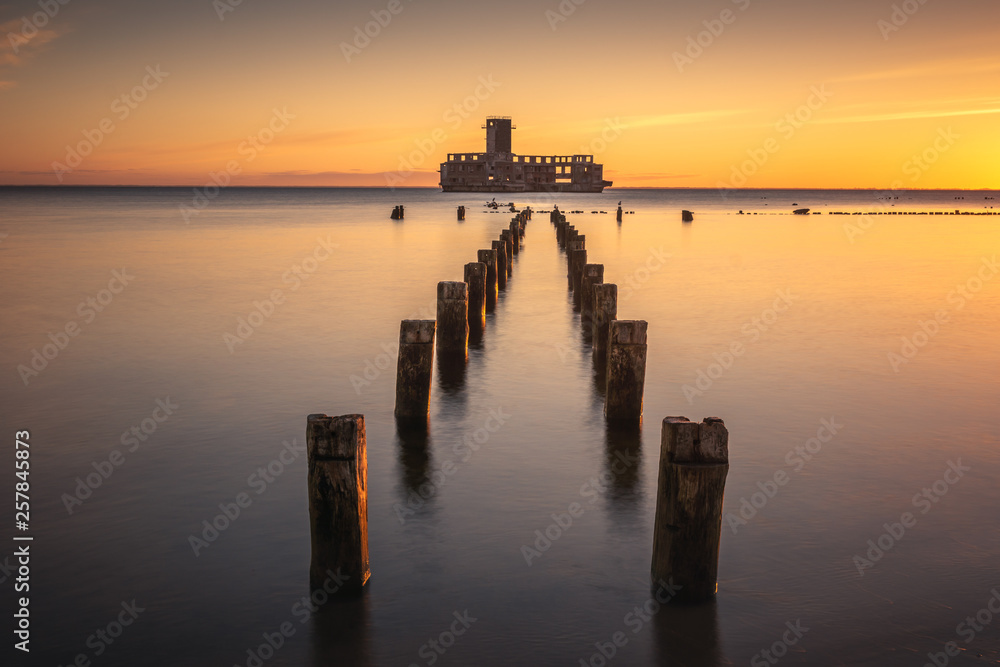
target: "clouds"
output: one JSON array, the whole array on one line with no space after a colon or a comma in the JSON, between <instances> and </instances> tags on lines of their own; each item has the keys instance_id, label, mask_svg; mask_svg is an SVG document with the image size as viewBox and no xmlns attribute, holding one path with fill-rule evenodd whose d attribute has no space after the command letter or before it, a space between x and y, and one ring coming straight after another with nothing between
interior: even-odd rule
<instances>
[{"instance_id":1,"label":"clouds","mask_svg":"<svg viewBox=\"0 0 1000 667\"><path fill-rule=\"evenodd\" d=\"M13 74L12 70L24 64L64 33L44 27L49 23L49 15L42 12L37 12L44 18L44 22L37 16L27 16L17 19L13 19L0 24L0 34L3 38L0 42L0 91L8 90L15 87L17 82L11 78Z\"/></svg>"}]
</instances>

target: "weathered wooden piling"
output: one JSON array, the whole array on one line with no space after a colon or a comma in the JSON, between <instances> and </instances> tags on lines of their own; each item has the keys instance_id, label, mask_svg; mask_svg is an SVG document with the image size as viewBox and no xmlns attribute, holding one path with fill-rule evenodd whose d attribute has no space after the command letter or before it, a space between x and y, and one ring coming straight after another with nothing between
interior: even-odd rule
<instances>
[{"instance_id":1,"label":"weathered wooden piling","mask_svg":"<svg viewBox=\"0 0 1000 667\"><path fill-rule=\"evenodd\" d=\"M583 270L587 262L587 252L584 248L570 251L569 274L570 288L579 295Z\"/></svg>"},{"instance_id":2,"label":"weathered wooden piling","mask_svg":"<svg viewBox=\"0 0 1000 667\"><path fill-rule=\"evenodd\" d=\"M465 206L459 206L457 210L457 217L458 221L464 221L466 216L466 210Z\"/></svg>"},{"instance_id":3,"label":"weathered wooden piling","mask_svg":"<svg viewBox=\"0 0 1000 667\"><path fill-rule=\"evenodd\" d=\"M481 328L485 325L486 302L486 285L487 267L482 261L465 264L464 271L464 279L468 287L468 319L470 327L470 331L476 328Z\"/></svg>"},{"instance_id":4,"label":"weathered wooden piling","mask_svg":"<svg viewBox=\"0 0 1000 667\"><path fill-rule=\"evenodd\" d=\"M509 229L507 230L501 230L500 239L504 245L504 249L507 255L507 266L508 276L512 275L513 261L513 241Z\"/></svg>"},{"instance_id":5,"label":"weathered wooden piling","mask_svg":"<svg viewBox=\"0 0 1000 667\"><path fill-rule=\"evenodd\" d=\"M400 208L399 206L395 206L391 214L390 218L394 220L398 220L401 219Z\"/></svg>"},{"instance_id":6,"label":"weathered wooden piling","mask_svg":"<svg viewBox=\"0 0 1000 667\"><path fill-rule=\"evenodd\" d=\"M493 250L495 251L497 260L497 267L496 269L498 289L501 290L505 289L508 277L507 256L505 245L503 241L497 240L492 242Z\"/></svg>"},{"instance_id":7,"label":"weathered wooden piling","mask_svg":"<svg viewBox=\"0 0 1000 667\"><path fill-rule=\"evenodd\" d=\"M314 590L320 589L333 577L343 578L344 582L336 593L359 592L370 579L368 541L366 430L364 415L328 416L324 414L311 414L307 419L308 494L311 539L310 587Z\"/></svg>"},{"instance_id":8,"label":"weathered wooden piling","mask_svg":"<svg viewBox=\"0 0 1000 667\"><path fill-rule=\"evenodd\" d=\"M521 234L520 236L519 222L516 221L512 221L509 226L509 230L512 246L512 251L515 255L519 254Z\"/></svg>"},{"instance_id":9,"label":"weathered wooden piling","mask_svg":"<svg viewBox=\"0 0 1000 667\"><path fill-rule=\"evenodd\" d=\"M464 282L443 281L438 283L437 290L437 349L439 356L447 356L451 358L467 356L469 331L468 310L468 285Z\"/></svg>"},{"instance_id":10,"label":"weathered wooden piling","mask_svg":"<svg viewBox=\"0 0 1000 667\"><path fill-rule=\"evenodd\" d=\"M662 431L651 574L652 581L670 581L679 586L678 601L699 602L712 598L717 593L718 563L725 482L728 472L728 432L722 419L708 417L701 423L690 422L686 417L667 417L663 422Z\"/></svg>"},{"instance_id":11,"label":"weathered wooden piling","mask_svg":"<svg viewBox=\"0 0 1000 667\"><path fill-rule=\"evenodd\" d=\"M405 320L401 322L397 368L395 414L398 418L413 420L426 420L428 414L432 376L434 344L436 325L435 320Z\"/></svg>"},{"instance_id":12,"label":"weathered wooden piling","mask_svg":"<svg viewBox=\"0 0 1000 667\"><path fill-rule=\"evenodd\" d=\"M600 264L586 264L583 269L580 292L581 318L585 326L589 327L590 321L594 306L594 286L603 283L604 273L604 265Z\"/></svg>"},{"instance_id":13,"label":"weathered wooden piling","mask_svg":"<svg viewBox=\"0 0 1000 667\"><path fill-rule=\"evenodd\" d=\"M605 415L608 420L621 422L632 421L636 422L641 419L647 349L647 321L638 321L616 320L610 323L609 330L607 371L607 388L605 404Z\"/></svg>"},{"instance_id":14,"label":"weathered wooden piling","mask_svg":"<svg viewBox=\"0 0 1000 667\"><path fill-rule=\"evenodd\" d=\"M623 210L621 206L618 206L616 216L617 222L621 223L623 219Z\"/></svg>"},{"instance_id":15,"label":"weathered wooden piling","mask_svg":"<svg viewBox=\"0 0 1000 667\"><path fill-rule=\"evenodd\" d=\"M682 222L693 222L694 218L694 214L690 211L686 210L682 210Z\"/></svg>"},{"instance_id":16,"label":"weathered wooden piling","mask_svg":"<svg viewBox=\"0 0 1000 667\"><path fill-rule=\"evenodd\" d=\"M497 301L498 295L498 273L497 269L498 257L496 250L490 249L480 249L477 255L478 261L485 264L487 268L486 281L486 308L487 312L492 312Z\"/></svg>"},{"instance_id":17,"label":"weathered wooden piling","mask_svg":"<svg viewBox=\"0 0 1000 667\"><path fill-rule=\"evenodd\" d=\"M593 292L592 333L592 342L594 355L606 362L610 325L617 317L617 284L602 283L594 285Z\"/></svg>"}]
</instances>

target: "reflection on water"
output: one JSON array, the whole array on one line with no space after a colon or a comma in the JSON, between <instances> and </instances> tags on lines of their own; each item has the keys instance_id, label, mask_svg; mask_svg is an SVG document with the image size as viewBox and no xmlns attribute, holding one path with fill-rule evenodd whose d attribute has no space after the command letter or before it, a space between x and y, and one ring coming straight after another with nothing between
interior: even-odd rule
<instances>
[{"instance_id":1,"label":"reflection on water","mask_svg":"<svg viewBox=\"0 0 1000 667\"><path fill-rule=\"evenodd\" d=\"M100 659L106 664L247 664L247 649L283 623L306 591L309 545L304 458L260 475L294 441L301 445L306 414L366 414L371 584L363 597L316 613L265 665L426 663L419 650L466 608L480 620L438 659L440 665L576 664L619 630L630 635L612 664L746 664L798 617L813 629L780 664L905 664L954 640L957 621L983 608L996 584L1000 458L998 443L1000 283L988 267L1000 244L997 217L881 215L858 236L844 231L861 217L829 215L872 205L871 192L729 193L727 202L714 191L615 191L605 196L559 195L558 203L587 240L588 261L605 265L605 281L619 285L619 318L650 322L642 430L609 429L603 418L605 372L567 290L567 259L544 212L534 214L509 284L470 343L467 363L437 357L429 419L416 429L393 419L396 344L400 320L433 317L437 282L463 279L463 268L509 224L510 213L489 213L477 196L407 190L405 221L385 219L401 195L380 190L228 189L188 226L178 212L190 189L0 189L0 279L4 286L4 331L0 351L0 422L31 432L37 580L31 610L46 625L37 660L68 665L125 600L137 599L149 609ZM648 597L661 418L677 414L724 417L732 451L724 512L735 513L781 470L789 481L743 524L723 523L719 603L696 608L666 607L634 635L622 618ZM957 458L972 469L873 567L860 576L851 561L892 522ZM197 556L188 542L242 492L253 501ZM117 451L123 459L82 504L69 512L63 498ZM529 565L521 552L575 503L585 510ZM136 278L93 318L78 309L123 268ZM121 439L167 398L179 407L133 450ZM787 456L815 436L823 418L845 426L800 469ZM18 370L72 321L80 330L25 382ZM896 209L953 210L955 193L901 193ZM983 632L953 664L979 653L995 661L1000 641ZM948 316L931 339L903 348L942 309ZM166 633L181 638L169 654L152 651ZM618 225L610 214L619 198L634 213ZM517 202L547 212L551 200L523 197ZM823 215L792 216L793 201ZM788 308L772 313L778 293L790 294ZM679 222L682 208L696 212L692 225ZM455 221L456 205L469 207L465 223Z\"/></svg>"}]
</instances>

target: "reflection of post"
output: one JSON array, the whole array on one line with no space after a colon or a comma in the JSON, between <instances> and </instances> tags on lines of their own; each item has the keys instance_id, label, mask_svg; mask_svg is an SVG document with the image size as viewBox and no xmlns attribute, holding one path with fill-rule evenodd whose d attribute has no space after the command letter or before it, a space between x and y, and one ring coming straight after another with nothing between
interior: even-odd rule
<instances>
[{"instance_id":1,"label":"reflection of post","mask_svg":"<svg viewBox=\"0 0 1000 667\"><path fill-rule=\"evenodd\" d=\"M498 283L497 260L497 254L495 250L490 249L484 250L482 249L478 251L478 261L485 264L487 268L486 279L486 312L493 312L497 301Z\"/></svg>"},{"instance_id":2,"label":"reflection of post","mask_svg":"<svg viewBox=\"0 0 1000 667\"><path fill-rule=\"evenodd\" d=\"M700 667L720 667L733 664L724 657L721 650L717 603L714 599L699 605L676 605L672 602L663 606L654 619L657 665L696 665ZM654 591L658 592L662 586L654 582Z\"/></svg>"},{"instance_id":3,"label":"reflection of post","mask_svg":"<svg viewBox=\"0 0 1000 667\"><path fill-rule=\"evenodd\" d=\"M374 663L370 638L369 596L361 596L326 600L317 592L312 600L318 608L311 618L311 659L307 662L299 662L300 665L312 667L327 667L331 665L350 665L354 667L371 667ZM248 661L248 664L261 665L261 661ZM328 589L337 583L332 578Z\"/></svg>"},{"instance_id":4,"label":"reflection of post","mask_svg":"<svg viewBox=\"0 0 1000 667\"><path fill-rule=\"evenodd\" d=\"M433 362L434 343L436 324L435 320L405 320L401 321L397 370L395 415L401 418L426 420L428 416Z\"/></svg>"},{"instance_id":5,"label":"reflection of post","mask_svg":"<svg viewBox=\"0 0 1000 667\"><path fill-rule=\"evenodd\" d=\"M309 511L311 531L311 548L310 585L313 590L322 588L331 571L347 578L340 591L360 591L370 578L368 544L366 431L363 415L328 416L324 414L312 414L307 418L307 435Z\"/></svg>"},{"instance_id":6,"label":"reflection of post","mask_svg":"<svg viewBox=\"0 0 1000 667\"><path fill-rule=\"evenodd\" d=\"M609 421L637 421L641 419L647 349L647 323L643 321L617 321L610 322L607 379L607 391L605 405L605 416Z\"/></svg>"},{"instance_id":7,"label":"reflection of post","mask_svg":"<svg viewBox=\"0 0 1000 667\"><path fill-rule=\"evenodd\" d=\"M713 597L717 592L718 562L725 481L728 473L728 432L722 420L709 417L699 424L682 417L668 417L663 420L651 575L652 581L673 579L674 583L682 587L677 599L684 601L699 602Z\"/></svg>"}]
</instances>

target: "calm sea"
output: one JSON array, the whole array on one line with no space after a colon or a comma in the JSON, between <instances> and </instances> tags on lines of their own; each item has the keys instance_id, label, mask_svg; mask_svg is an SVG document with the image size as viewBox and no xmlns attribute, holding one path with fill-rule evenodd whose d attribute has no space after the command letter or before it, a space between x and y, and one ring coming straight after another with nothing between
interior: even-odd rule
<instances>
[{"instance_id":1,"label":"calm sea","mask_svg":"<svg viewBox=\"0 0 1000 667\"><path fill-rule=\"evenodd\" d=\"M433 317L436 282L462 279L463 267L508 224L511 213L484 208L487 195L375 189L231 189L209 200L194 214L191 188L0 189L0 281L3 297L0 410L7 446L0 488L13 497L15 431L30 429L30 661L7 646L19 664L166 665L760 665L924 665L932 652L952 664L986 664L1000 660L1000 619L988 607L1000 608L1000 415L1000 275L1000 218L983 216L834 216L831 211L992 211L994 192L903 192L815 191L612 190L602 195L499 196L542 211L557 203L586 237L589 256L619 288L619 318L649 321L649 350L642 429L634 435L606 430L591 354L566 285L566 263L547 215L535 214L505 293L461 377L435 377L428 439L400 438L393 420L395 345L400 319ZM647 606L660 424L667 415L721 416L730 430L730 455L717 602L699 607ZM303 454L306 415L364 413L368 438L371 583L362 600L308 608L309 535ZM13 507L8 504L0 560L6 637L11 638L16 581ZM235 518L219 518L242 492L252 500ZM574 502L584 511L566 528L551 528ZM428 499L413 495L432 478L439 480ZM406 205L405 221L388 219L396 204ZM694 210L694 224L681 224L680 209ZM949 641L962 651L956 658L942 653ZM464 224L455 220L460 203L470 211ZM486 436L491 414L504 423ZM630 214L614 222L618 200ZM791 216L801 206L823 215Z\"/></svg>"}]
</instances>

